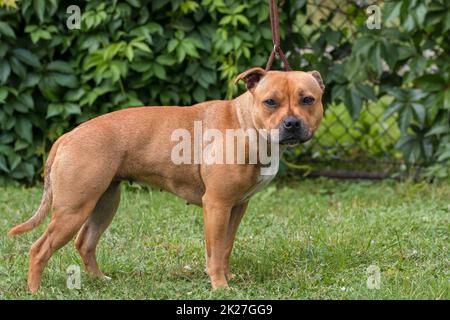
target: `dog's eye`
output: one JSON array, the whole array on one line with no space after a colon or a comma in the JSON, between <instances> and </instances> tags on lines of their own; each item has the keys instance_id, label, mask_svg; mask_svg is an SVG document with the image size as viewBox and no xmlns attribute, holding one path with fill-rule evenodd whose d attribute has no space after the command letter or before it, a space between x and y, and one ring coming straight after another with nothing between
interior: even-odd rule
<instances>
[{"instance_id":1,"label":"dog's eye","mask_svg":"<svg viewBox=\"0 0 450 320\"><path fill-rule=\"evenodd\" d=\"M309 96L306 96L301 98L301 104L304 105L311 105L313 104L315 100L314 98Z\"/></svg>"},{"instance_id":2,"label":"dog's eye","mask_svg":"<svg viewBox=\"0 0 450 320\"><path fill-rule=\"evenodd\" d=\"M273 108L277 107L277 102L275 100L271 99L268 99L263 101L264 105L270 108Z\"/></svg>"}]
</instances>

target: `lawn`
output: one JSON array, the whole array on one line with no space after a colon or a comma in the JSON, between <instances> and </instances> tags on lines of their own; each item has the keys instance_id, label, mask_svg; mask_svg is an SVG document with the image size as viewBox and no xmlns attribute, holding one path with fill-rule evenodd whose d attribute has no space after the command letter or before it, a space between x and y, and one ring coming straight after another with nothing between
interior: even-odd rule
<instances>
[{"instance_id":1,"label":"lawn","mask_svg":"<svg viewBox=\"0 0 450 320\"><path fill-rule=\"evenodd\" d=\"M98 251L99 264L113 280L107 283L90 277L82 271L80 291L66 289L66 270L69 265L82 265L72 242L54 255L44 273L42 289L37 295L29 295L26 290L26 279L29 246L42 232L48 220L36 230L15 238L7 238L6 233L9 228L31 216L39 203L41 188L12 187L0 189L0 299L294 299L450 299L449 265L450 184L433 185L420 183L386 181L380 182L347 182L322 179L301 181L297 180L275 182L253 198L240 228L231 261L232 271L237 277L229 283L233 290L212 292L204 268L203 227L201 210L167 193L123 186L121 206L115 220L102 238ZM375 264L381 271L381 285L379 289L367 289L367 267Z\"/></svg>"}]
</instances>

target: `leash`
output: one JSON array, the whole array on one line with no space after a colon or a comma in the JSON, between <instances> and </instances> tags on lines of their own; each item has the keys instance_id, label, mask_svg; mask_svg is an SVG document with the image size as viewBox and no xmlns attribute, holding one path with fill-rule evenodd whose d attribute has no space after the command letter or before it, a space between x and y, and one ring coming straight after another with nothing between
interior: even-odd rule
<instances>
[{"instance_id":1,"label":"leash","mask_svg":"<svg viewBox=\"0 0 450 320\"><path fill-rule=\"evenodd\" d=\"M266 67L266 70L270 70L276 55L277 54L283 62L285 70L290 71L292 70L286 57L280 46L279 23L278 13L278 9L276 0L269 0L269 7L271 26L272 37L272 41L274 46L269 57Z\"/></svg>"}]
</instances>

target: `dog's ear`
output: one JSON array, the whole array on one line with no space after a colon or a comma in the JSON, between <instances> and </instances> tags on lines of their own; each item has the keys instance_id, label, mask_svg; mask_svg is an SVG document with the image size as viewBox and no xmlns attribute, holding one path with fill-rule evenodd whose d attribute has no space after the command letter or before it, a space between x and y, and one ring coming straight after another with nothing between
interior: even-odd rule
<instances>
[{"instance_id":1,"label":"dog's ear","mask_svg":"<svg viewBox=\"0 0 450 320\"><path fill-rule=\"evenodd\" d=\"M240 80L244 80L246 84L246 86L248 90L252 90L264 76L266 74L266 70L263 69L259 67L254 67L244 72L237 76L234 82L236 85Z\"/></svg>"},{"instance_id":2,"label":"dog's ear","mask_svg":"<svg viewBox=\"0 0 450 320\"><path fill-rule=\"evenodd\" d=\"M310 74L314 77L317 82L322 90L323 93L325 89L325 86L323 82L322 78L319 72L315 70L313 71L307 72Z\"/></svg>"}]
</instances>

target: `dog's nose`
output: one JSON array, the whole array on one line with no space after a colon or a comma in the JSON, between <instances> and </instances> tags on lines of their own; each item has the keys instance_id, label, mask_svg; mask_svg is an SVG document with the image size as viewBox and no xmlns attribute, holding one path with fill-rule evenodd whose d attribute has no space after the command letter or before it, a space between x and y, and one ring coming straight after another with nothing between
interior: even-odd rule
<instances>
[{"instance_id":1,"label":"dog's nose","mask_svg":"<svg viewBox=\"0 0 450 320\"><path fill-rule=\"evenodd\" d=\"M295 117L291 116L290 116L283 120L283 125L286 130L293 131L298 130L301 126L300 120Z\"/></svg>"}]
</instances>

